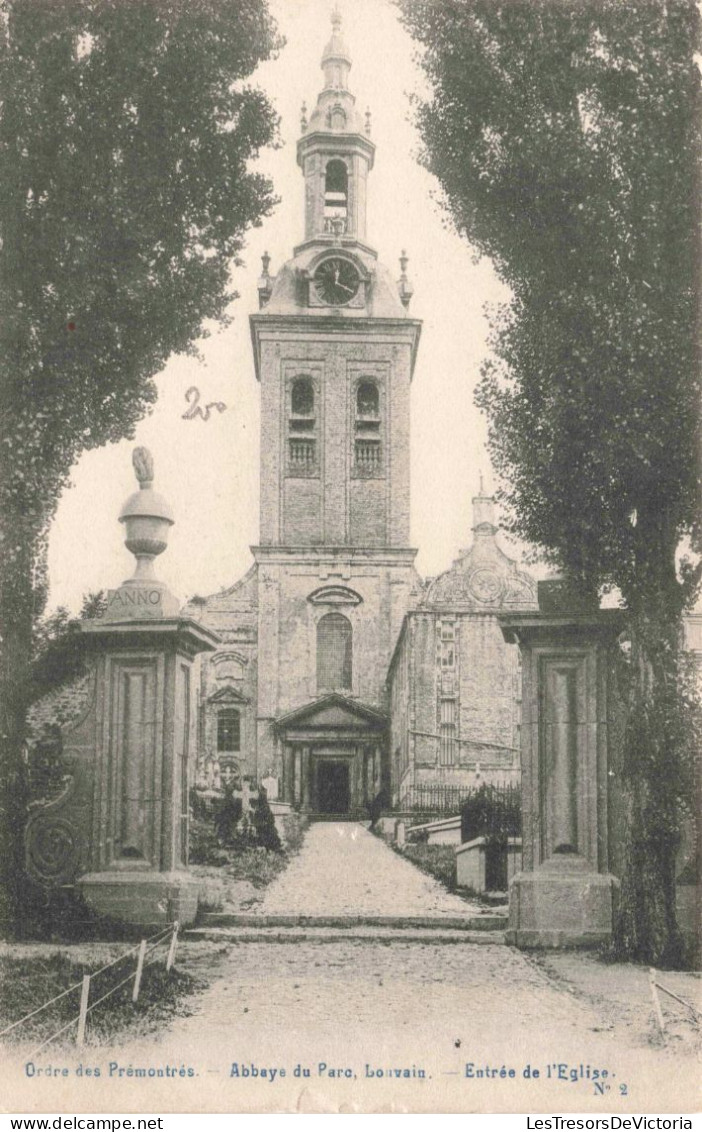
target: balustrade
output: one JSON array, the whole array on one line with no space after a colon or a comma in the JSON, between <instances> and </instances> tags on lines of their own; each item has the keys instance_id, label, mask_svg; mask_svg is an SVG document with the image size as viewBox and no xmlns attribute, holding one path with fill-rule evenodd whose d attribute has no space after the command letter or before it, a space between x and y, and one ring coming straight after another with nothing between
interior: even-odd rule
<instances>
[{"instance_id":1,"label":"balustrade","mask_svg":"<svg viewBox=\"0 0 702 1132\"><path fill-rule=\"evenodd\" d=\"M361 440L357 439L355 443L355 462L357 470L364 472L378 472L381 468L381 451L380 442L373 440Z\"/></svg>"},{"instance_id":2,"label":"balustrade","mask_svg":"<svg viewBox=\"0 0 702 1132\"><path fill-rule=\"evenodd\" d=\"M292 470L309 470L315 468L316 462L315 441L307 439L297 439L291 438L289 442L289 463Z\"/></svg>"}]
</instances>

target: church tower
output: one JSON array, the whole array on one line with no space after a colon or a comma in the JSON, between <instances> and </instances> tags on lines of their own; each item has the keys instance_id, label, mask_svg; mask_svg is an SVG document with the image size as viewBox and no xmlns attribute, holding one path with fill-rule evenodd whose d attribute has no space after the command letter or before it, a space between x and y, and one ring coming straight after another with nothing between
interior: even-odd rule
<instances>
[{"instance_id":1,"label":"church tower","mask_svg":"<svg viewBox=\"0 0 702 1132\"><path fill-rule=\"evenodd\" d=\"M297 156L305 186L304 238L276 276L270 275L270 258L264 255L259 290L260 309L250 320L257 380L261 386L261 491L260 546L254 548L258 577L257 775L278 777L285 800L312 811L349 812L363 808L387 778L387 727L385 682L390 658L417 581L409 539L409 443L410 389L421 324L409 316L410 289L403 252L399 282L380 264L366 232L367 187L374 160L370 113L361 114L348 84L351 59L341 32L341 16L334 11L331 37L322 56L323 86L309 120L303 110Z\"/></svg>"},{"instance_id":2,"label":"church tower","mask_svg":"<svg viewBox=\"0 0 702 1132\"><path fill-rule=\"evenodd\" d=\"M411 293L403 268L399 285L380 263L366 236L366 189L376 150L370 136L370 113L361 116L347 84L351 61L340 31L340 16L334 12L332 36L321 59L325 83L308 121L304 111L297 155L305 182L304 241L275 278L270 277L268 256L259 285L261 313L250 318L256 366L262 397L261 535L262 545L311 546L406 547L409 539L409 387L421 325L406 313Z\"/></svg>"}]
</instances>

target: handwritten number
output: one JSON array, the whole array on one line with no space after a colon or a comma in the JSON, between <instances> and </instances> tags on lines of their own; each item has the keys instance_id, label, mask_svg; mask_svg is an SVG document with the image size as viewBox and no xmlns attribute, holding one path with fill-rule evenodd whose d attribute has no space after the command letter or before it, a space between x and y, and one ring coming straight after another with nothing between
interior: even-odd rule
<instances>
[{"instance_id":1,"label":"handwritten number","mask_svg":"<svg viewBox=\"0 0 702 1132\"><path fill-rule=\"evenodd\" d=\"M198 415L202 415L202 411L199 407L200 393L197 387L193 386L185 392L185 398L189 405L194 396L194 401L191 407L182 415L182 419L190 420Z\"/></svg>"},{"instance_id":2,"label":"handwritten number","mask_svg":"<svg viewBox=\"0 0 702 1132\"><path fill-rule=\"evenodd\" d=\"M185 392L185 398L190 407L182 415L182 419L187 420L191 420L199 417L204 421L209 420L211 409L216 409L220 413L226 410L227 406L224 402L217 401L208 403L203 410L200 406L200 391L196 386L192 386Z\"/></svg>"},{"instance_id":3,"label":"handwritten number","mask_svg":"<svg viewBox=\"0 0 702 1132\"><path fill-rule=\"evenodd\" d=\"M628 1087L627 1085L623 1083L619 1085L620 1090L620 1094L623 1096L627 1096L628 1094Z\"/></svg>"}]
</instances>

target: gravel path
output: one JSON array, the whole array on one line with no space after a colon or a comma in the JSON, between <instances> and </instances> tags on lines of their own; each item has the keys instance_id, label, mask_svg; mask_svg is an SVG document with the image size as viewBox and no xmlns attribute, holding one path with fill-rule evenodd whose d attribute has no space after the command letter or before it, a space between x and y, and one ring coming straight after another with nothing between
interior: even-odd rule
<instances>
[{"instance_id":1,"label":"gravel path","mask_svg":"<svg viewBox=\"0 0 702 1132\"><path fill-rule=\"evenodd\" d=\"M213 979L207 989L190 1003L191 1016L171 1020L160 1035L101 1046L92 1037L83 1052L72 1046L45 1050L35 1062L42 1075L29 1074L21 1052L6 1058L0 1076L6 1104L15 1112L352 1112L356 1111L590 1113L687 1113L699 1109L698 1069L691 1044L672 1033L667 1048L656 1047L655 1025L645 1010L646 972L626 992L639 998L640 1010L623 1015L575 989L546 970L529 956L499 944L451 944L341 940L328 943L184 943L178 953L178 968Z\"/></svg>"},{"instance_id":2,"label":"gravel path","mask_svg":"<svg viewBox=\"0 0 702 1132\"><path fill-rule=\"evenodd\" d=\"M183 942L178 953L178 967L212 981L190 1004L192 1015L171 1020L161 1035L103 1047L91 1044L83 1051L53 1050L42 1061L42 1076L30 1075L18 1054L0 1074L17 1111L174 1112L491 1112L686 1113L699 1108L700 1095L694 1042L685 1030L672 1027L663 1047L649 1009L647 972L629 965L609 968L585 956L534 957L490 940L440 943L433 939L368 937L351 939L332 929L286 942L221 941ZM355 823L321 823L310 827L300 854L270 887L259 910L262 914L448 916L472 914L472 906L449 893Z\"/></svg>"},{"instance_id":3,"label":"gravel path","mask_svg":"<svg viewBox=\"0 0 702 1132\"><path fill-rule=\"evenodd\" d=\"M197 1076L191 1085L172 1085L169 1103L178 1111L363 1111L687 1112L699 1107L697 1067L690 1047L674 1041L667 1049L656 1048L654 1026L644 1017L635 1025L624 1023L553 978L527 955L499 944L445 945L413 942L347 941L320 944L310 940L294 944L242 943L220 950L217 977L194 1005L194 1015L172 1022L159 1041L109 1051L119 1064L156 1065L168 1060L192 1066ZM195 973L212 968L212 945L185 944L178 963ZM142 1082L126 1082L134 1105L142 1093Z\"/></svg>"},{"instance_id":4,"label":"gravel path","mask_svg":"<svg viewBox=\"0 0 702 1132\"><path fill-rule=\"evenodd\" d=\"M255 913L263 915L288 914L319 916L353 915L422 916L450 917L478 915L481 908L447 892L441 884L398 855L360 824L351 822L325 822L313 824L308 830L301 850L281 876L271 884Z\"/></svg>"}]
</instances>

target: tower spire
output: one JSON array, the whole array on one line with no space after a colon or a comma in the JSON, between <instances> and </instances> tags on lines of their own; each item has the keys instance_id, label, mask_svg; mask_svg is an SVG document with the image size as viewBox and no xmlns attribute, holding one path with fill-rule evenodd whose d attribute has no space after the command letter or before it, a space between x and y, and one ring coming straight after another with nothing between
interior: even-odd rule
<instances>
[{"instance_id":1,"label":"tower spire","mask_svg":"<svg viewBox=\"0 0 702 1132\"><path fill-rule=\"evenodd\" d=\"M342 33L342 17L338 2L331 11L331 36L322 53L321 64L324 80L314 108L310 114L303 112L301 119L301 137L298 143L298 162L303 170L307 184L305 215L305 240L351 238L362 242L366 237L366 177L373 164L375 146L370 138L370 114L362 115L356 105L356 98L349 88L348 79L352 63L351 55Z\"/></svg>"},{"instance_id":2,"label":"tower spire","mask_svg":"<svg viewBox=\"0 0 702 1132\"><path fill-rule=\"evenodd\" d=\"M341 12L337 2L331 14L332 35L324 50L321 63L325 78L325 90L348 90L348 76L352 63L349 51L342 35L342 19Z\"/></svg>"}]
</instances>

